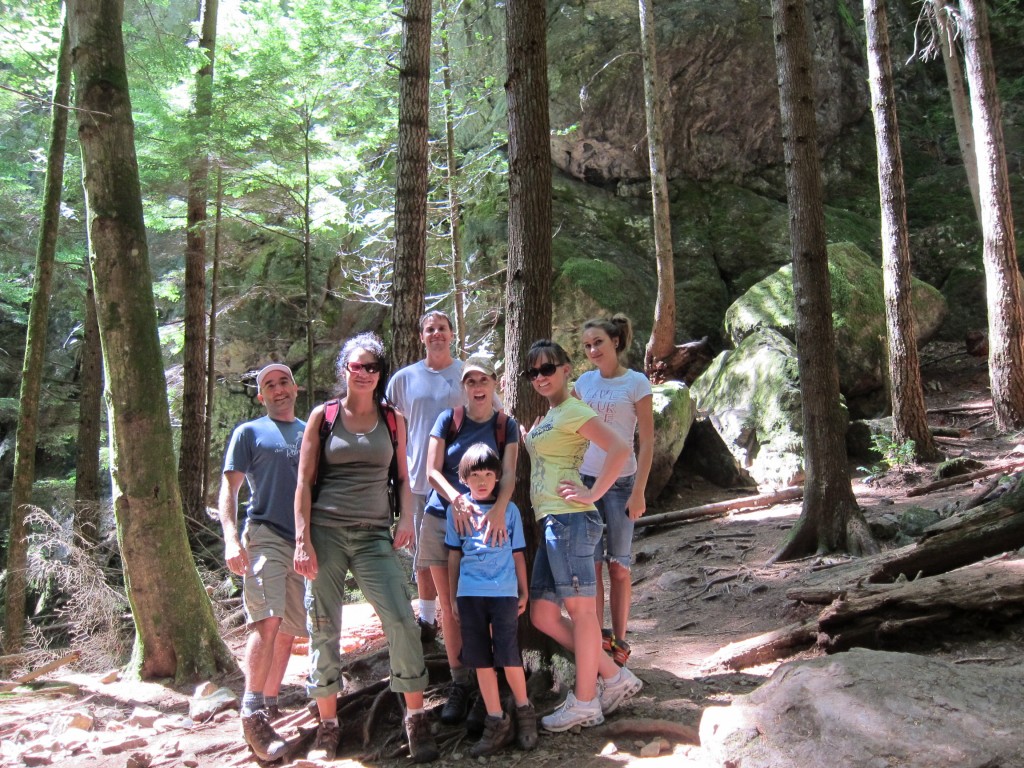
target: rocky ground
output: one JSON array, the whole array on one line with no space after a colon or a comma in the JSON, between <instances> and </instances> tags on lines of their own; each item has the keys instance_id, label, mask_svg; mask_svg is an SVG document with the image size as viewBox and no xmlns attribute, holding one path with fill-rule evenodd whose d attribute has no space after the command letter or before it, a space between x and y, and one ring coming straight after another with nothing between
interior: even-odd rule
<instances>
[{"instance_id":1,"label":"rocky ground","mask_svg":"<svg viewBox=\"0 0 1024 768\"><path fill-rule=\"evenodd\" d=\"M642 693L602 726L575 733L544 735L534 753L510 751L483 763L567 768L629 764L642 760L645 765L700 766L712 764L693 738L705 707L722 705L761 686L778 666L777 662L734 672L710 668L707 660L727 644L791 624L822 609L788 600L784 592L837 560L818 557L790 563L766 564L800 514L800 501L643 530L635 542L634 601L631 625L632 667L645 683ZM48 689L0 694L0 765L221 766L255 762L238 738L237 712L228 709L199 724L188 717L193 691L73 673L71 665L48 674ZM1019 455L1015 436L994 436L990 410L963 410L964 405L984 403L988 396L984 362L958 354L956 347L932 346L922 356L929 409L961 409L932 415L933 424L954 428L958 436L942 440L947 456L971 455L989 466ZM869 522L885 522L879 530L896 531L887 521L910 521L912 507L946 515L975 489L969 484L910 499L907 490L930 480L934 467L925 466L864 483L864 473L851 466L855 492ZM1018 660L1024 628L1015 625L914 641L913 652L933 657L992 666ZM394 746L396 715L382 698L375 731L350 733L336 764L394 767L410 763ZM373 612L354 606L346 609L352 689L368 685L381 676L382 640ZM292 766L305 766L302 737L312 726L300 687L305 656L295 655L285 682L286 715L277 726L297 744ZM663 509L677 509L735 497L737 492L712 486L696 477L675 477ZM438 734L443 754L437 766L469 765L468 744L459 729L442 729ZM559 673L537 676L532 691L539 710L549 710L559 702ZM238 694L241 680L237 678L213 682ZM429 705L441 705L442 685L432 686ZM443 675L440 648L435 647L432 669ZM231 636L232 647L241 650L241 636L236 629ZM822 654L808 649L794 658L808 658ZM370 707L372 696L356 708Z\"/></svg>"}]
</instances>

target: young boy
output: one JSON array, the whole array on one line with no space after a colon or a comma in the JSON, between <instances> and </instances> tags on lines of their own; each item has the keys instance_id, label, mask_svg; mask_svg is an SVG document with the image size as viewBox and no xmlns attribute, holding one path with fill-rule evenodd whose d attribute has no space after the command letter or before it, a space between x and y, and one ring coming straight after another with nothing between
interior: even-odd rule
<instances>
[{"instance_id":1,"label":"young boy","mask_svg":"<svg viewBox=\"0 0 1024 768\"><path fill-rule=\"evenodd\" d=\"M469 751L475 757L493 755L515 740L523 750L535 748L537 741L537 716L527 696L525 675L517 638L517 621L527 608L528 592L524 552L525 542L519 509L510 501L506 513L507 536L502 545L491 546L486 543L484 526L474 525L472 535L462 536L457 532L452 513L448 511L445 543L449 548L449 574L451 593L456 599L453 609L461 627L462 643L461 660L465 666L474 668L487 715L482 737ZM493 504L503 464L494 450L484 443L476 443L465 452L459 464L459 478L470 490L474 518L484 517ZM515 699L515 725L501 707L496 667L502 667Z\"/></svg>"}]
</instances>

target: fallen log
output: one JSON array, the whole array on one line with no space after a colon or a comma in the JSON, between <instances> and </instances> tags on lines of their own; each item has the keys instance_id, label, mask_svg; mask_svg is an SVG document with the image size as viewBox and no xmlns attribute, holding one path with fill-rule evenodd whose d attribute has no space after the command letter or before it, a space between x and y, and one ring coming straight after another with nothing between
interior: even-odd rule
<instances>
[{"instance_id":1,"label":"fallen log","mask_svg":"<svg viewBox=\"0 0 1024 768\"><path fill-rule=\"evenodd\" d=\"M60 658L50 662L26 674L19 677L8 683L0 684L0 691L8 691L37 679L61 667L78 661L81 654L77 650Z\"/></svg>"},{"instance_id":2,"label":"fallen log","mask_svg":"<svg viewBox=\"0 0 1024 768\"><path fill-rule=\"evenodd\" d=\"M1010 472L1024 468L1024 460L1019 460L1012 462L993 466L970 473L942 479L909 490L906 495L910 497L923 495L952 486L969 482L1003 472Z\"/></svg>"},{"instance_id":3,"label":"fallen log","mask_svg":"<svg viewBox=\"0 0 1024 768\"><path fill-rule=\"evenodd\" d=\"M926 529L921 540L916 544L880 558L867 580L873 583L893 581L903 574L908 578L938 574L973 563L988 557L1024 547L1024 490L1018 488L972 510L961 512Z\"/></svg>"},{"instance_id":4,"label":"fallen log","mask_svg":"<svg viewBox=\"0 0 1024 768\"><path fill-rule=\"evenodd\" d=\"M639 527L661 525L683 521L700 517L712 516L739 509L753 508L771 506L778 503L788 502L802 497L803 491L802 487L794 486L767 493L703 505L695 507L642 517L635 521L634 526Z\"/></svg>"},{"instance_id":5,"label":"fallen log","mask_svg":"<svg viewBox=\"0 0 1024 768\"><path fill-rule=\"evenodd\" d=\"M813 618L725 646L705 662L704 669L738 669L779 660L815 644L830 653L856 646L875 647L894 644L894 638L926 628L935 637L939 628L951 626L956 619L976 622L980 617L995 623L1006 623L1024 615L1024 560L1001 558L948 573L890 585L871 585L863 589L852 588Z\"/></svg>"}]
</instances>

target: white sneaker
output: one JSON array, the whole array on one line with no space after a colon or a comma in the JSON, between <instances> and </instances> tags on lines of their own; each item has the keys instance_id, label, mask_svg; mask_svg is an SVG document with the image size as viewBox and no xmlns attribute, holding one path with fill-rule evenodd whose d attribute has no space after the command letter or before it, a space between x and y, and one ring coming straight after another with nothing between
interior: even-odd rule
<instances>
[{"instance_id":1,"label":"white sneaker","mask_svg":"<svg viewBox=\"0 0 1024 768\"><path fill-rule=\"evenodd\" d=\"M628 667L621 667L616 678L609 680L599 678L599 701L603 714L609 714L615 711L622 704L637 694L643 688L643 683Z\"/></svg>"},{"instance_id":2,"label":"white sneaker","mask_svg":"<svg viewBox=\"0 0 1024 768\"><path fill-rule=\"evenodd\" d=\"M604 720L600 702L596 697L590 703L582 703L577 700L574 693L570 691L563 703L550 714L541 718L541 724L544 729L553 732L560 732L568 730L578 725L584 727L600 725Z\"/></svg>"}]
</instances>

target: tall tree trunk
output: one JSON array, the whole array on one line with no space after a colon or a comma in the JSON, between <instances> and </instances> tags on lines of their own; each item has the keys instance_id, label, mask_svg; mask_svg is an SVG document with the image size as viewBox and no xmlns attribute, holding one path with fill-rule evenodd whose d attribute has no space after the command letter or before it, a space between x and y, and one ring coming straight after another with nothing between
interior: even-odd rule
<instances>
[{"instance_id":1,"label":"tall tree trunk","mask_svg":"<svg viewBox=\"0 0 1024 768\"><path fill-rule=\"evenodd\" d=\"M802 403L805 479L803 511L792 533L774 559L785 560L816 552L843 550L858 553L877 550L855 500L848 475L835 348L824 219L822 185L813 98L812 69L805 0L771 0L780 97L780 106L786 173L796 315L796 338Z\"/></svg>"},{"instance_id":2,"label":"tall tree trunk","mask_svg":"<svg viewBox=\"0 0 1024 768\"><path fill-rule=\"evenodd\" d=\"M91 261L105 368L108 427L111 431L113 500L127 593L136 629L131 670L143 678L172 677L180 681L235 669L234 660L221 639L204 586L192 562L176 479L165 378L158 335L144 222L121 25L123 0L69 0L69 25L73 59L86 195Z\"/></svg>"},{"instance_id":3,"label":"tall tree trunk","mask_svg":"<svg viewBox=\"0 0 1024 768\"><path fill-rule=\"evenodd\" d=\"M101 345L98 326L92 275L87 258L84 266L86 274L85 317L79 369L79 415L76 448L75 509L75 529L85 542L98 544L100 531L99 456L102 432L101 423L102 415L103 371Z\"/></svg>"},{"instance_id":4,"label":"tall tree trunk","mask_svg":"<svg viewBox=\"0 0 1024 768\"><path fill-rule=\"evenodd\" d=\"M38 434L38 420L46 347L50 298L60 215L60 200L63 182L71 76L71 60L67 22L65 17L58 51L46 175L34 275L34 280L20 389L8 546L4 634L4 650L10 654L21 649L26 615L27 553L27 528L25 519L35 478L35 457Z\"/></svg>"},{"instance_id":5,"label":"tall tree trunk","mask_svg":"<svg viewBox=\"0 0 1024 768\"><path fill-rule=\"evenodd\" d=\"M652 213L657 271L657 294L651 336L645 351L645 370L650 376L657 362L665 360L675 351L675 280L670 208L666 173L665 146L661 121L663 92L657 64L656 32L654 23L653 0L638 0L644 80L645 111L648 133L649 162L652 197Z\"/></svg>"},{"instance_id":6,"label":"tall tree trunk","mask_svg":"<svg viewBox=\"0 0 1024 768\"><path fill-rule=\"evenodd\" d=\"M395 254L392 291L392 356L394 369L408 365L421 358L422 348L419 338L419 320L424 308L428 171L428 134L431 27L432 0L405 0L403 16L403 33L401 63L399 79L399 124L395 210Z\"/></svg>"},{"instance_id":7,"label":"tall tree trunk","mask_svg":"<svg viewBox=\"0 0 1024 768\"><path fill-rule=\"evenodd\" d=\"M893 417L893 438L898 444L913 439L918 458L925 461L935 461L941 456L929 428L920 373L912 299L911 271L903 168L890 57L887 15L884 0L863 0L868 54L869 76L876 139L882 228L883 278L887 328L888 359Z\"/></svg>"},{"instance_id":8,"label":"tall tree trunk","mask_svg":"<svg viewBox=\"0 0 1024 768\"><path fill-rule=\"evenodd\" d=\"M212 444L212 427L215 414L215 394L216 372L215 367L216 333L218 302L221 228L223 207L223 189L222 170L218 164L217 171L217 180L214 231L214 239L210 280L210 304L207 358L206 403L206 415L204 439L204 455L210 456ZM204 479L204 498L208 497L208 487L210 480L209 466Z\"/></svg>"},{"instance_id":9,"label":"tall tree trunk","mask_svg":"<svg viewBox=\"0 0 1024 768\"><path fill-rule=\"evenodd\" d=\"M448 190L449 219L450 225L453 293L455 316L455 341L458 356L465 359L467 353L466 347L464 268L461 247L461 204L458 187L460 172L455 150L453 93L449 38L451 18L447 0L441 0L442 27L441 32L441 60L444 89L443 95L446 141L446 182Z\"/></svg>"},{"instance_id":10,"label":"tall tree trunk","mask_svg":"<svg viewBox=\"0 0 1024 768\"><path fill-rule=\"evenodd\" d=\"M546 0L515 0L506 4L507 97L509 128L509 204L506 294L504 398L508 412L514 413L519 423L528 427L546 410L546 405L523 375L527 351L534 340L550 337L552 330L552 301L551 297L552 251L551 165L546 44ZM530 461L527 452L520 451L514 500L523 512L528 569L530 573L539 535L529 498ZM547 639L524 620L524 645L542 649L551 647Z\"/></svg>"},{"instance_id":11,"label":"tall tree trunk","mask_svg":"<svg viewBox=\"0 0 1024 768\"><path fill-rule=\"evenodd\" d=\"M307 412L311 412L315 404L314 357L314 306L312 288L312 277L311 210L311 135L313 127L313 107L309 104L304 116L304 170L305 182L302 201L303 225L303 252L305 301L306 373L306 398Z\"/></svg>"},{"instance_id":12,"label":"tall tree trunk","mask_svg":"<svg viewBox=\"0 0 1024 768\"><path fill-rule=\"evenodd\" d=\"M977 153L980 198L982 213L983 249L989 308L989 364L990 386L997 427L1005 431L1024 428L1024 315L1022 311L1021 280L1017 256L1000 104L995 78L985 4L983 0L959 0L960 11Z\"/></svg>"},{"instance_id":13,"label":"tall tree trunk","mask_svg":"<svg viewBox=\"0 0 1024 768\"><path fill-rule=\"evenodd\" d=\"M190 163L187 202L187 217L185 263L185 300L181 437L178 465L178 478L187 525L193 536L206 527L205 479L208 474L207 454L205 450L206 416L206 225L207 217L209 162L209 145L212 110L218 0L200 0L200 17L201 33L199 48L206 56L204 64L197 72L194 111L191 119L195 153Z\"/></svg>"},{"instance_id":14,"label":"tall tree trunk","mask_svg":"<svg viewBox=\"0 0 1024 768\"><path fill-rule=\"evenodd\" d=\"M948 0L932 0L931 7L950 94L954 123L958 140L958 144L979 226L982 218L978 178L977 154L971 117L970 105L964 78L964 74L956 44L957 24L952 17L956 10L956 6Z\"/></svg>"}]
</instances>

